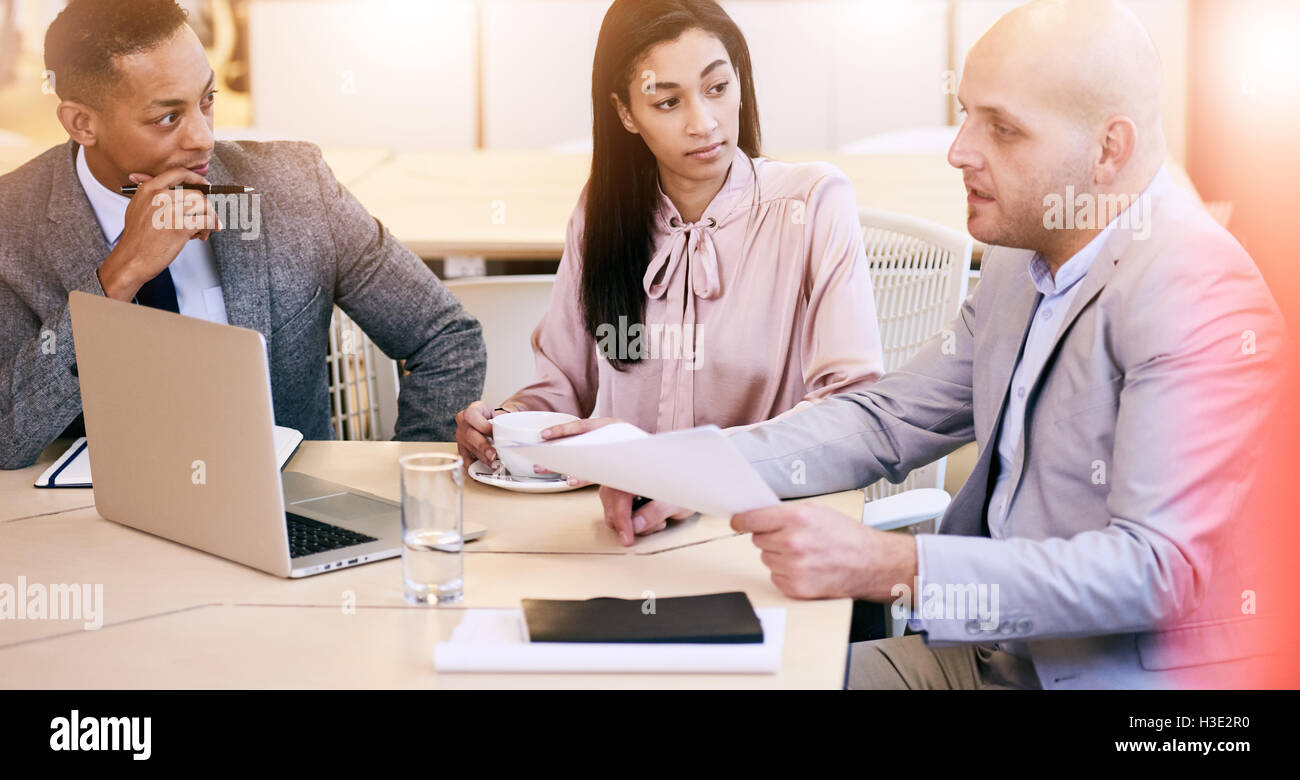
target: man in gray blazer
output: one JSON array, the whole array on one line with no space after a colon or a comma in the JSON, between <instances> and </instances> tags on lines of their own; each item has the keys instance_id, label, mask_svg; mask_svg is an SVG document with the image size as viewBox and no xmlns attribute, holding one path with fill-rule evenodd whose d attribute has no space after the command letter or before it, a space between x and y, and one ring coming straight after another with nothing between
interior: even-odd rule
<instances>
[{"instance_id":1,"label":"man in gray blazer","mask_svg":"<svg viewBox=\"0 0 1300 780\"><path fill-rule=\"evenodd\" d=\"M1264 663L1270 621L1255 612L1250 550L1267 525L1249 525L1239 512L1278 387L1285 334L1279 311L1250 257L1164 170L1158 56L1138 21L1117 3L1039 1L1005 15L970 51L958 96L968 115L948 155L969 189L969 232L987 245L979 284L954 321L905 366L863 393L835 397L784 422L737 434L735 441L782 497L861 487L883 477L894 481L973 438L979 451L976 467L932 535L881 534L807 508L783 507L736 516L734 527L751 532L778 585L795 596L854 596L887 603L909 595L915 635L852 646L852 687L1233 687L1247 684Z\"/></svg>"},{"instance_id":2,"label":"man in gray blazer","mask_svg":"<svg viewBox=\"0 0 1300 780\"><path fill-rule=\"evenodd\" d=\"M456 412L481 395L486 359L480 327L419 259L397 242L333 176L316 147L303 143L213 142L214 75L183 11L170 0L132 0L121 4L74 0L51 25L46 41L47 68L61 101L57 112L71 139L0 179L0 468L26 467L79 416L81 406L68 304L69 291L80 290L257 330L267 338L275 420L313 439L332 439L326 356L329 323L336 304L351 316L385 354L406 361L400 389L396 439L451 440ZM172 189L176 185L205 183L253 186L255 193L220 199ZM134 198L122 197L120 187L139 184Z\"/></svg>"},{"instance_id":3,"label":"man in gray blazer","mask_svg":"<svg viewBox=\"0 0 1300 780\"><path fill-rule=\"evenodd\" d=\"M860 598L896 606L917 634L851 646L850 687L1242 687L1264 668L1271 624L1286 593L1255 599L1251 549L1269 528L1239 514L1276 393L1286 335L1279 311L1250 257L1162 168L1165 152L1159 109L1159 60L1149 38L1132 15L1116 3L1038 1L1004 16L969 53L959 92L966 117L948 156L969 190L969 232L987 245L978 285L949 326L926 343L912 361L863 392L836 396L782 421L735 433L732 439L781 498L855 489L883 478L893 481L974 439L979 450L975 468L931 536L878 532L835 512L806 504L787 504L734 516L733 528L751 533L776 586L794 598ZM606 511L622 523L629 497L605 490ZM654 530L673 507L641 508L641 525Z\"/></svg>"}]
</instances>

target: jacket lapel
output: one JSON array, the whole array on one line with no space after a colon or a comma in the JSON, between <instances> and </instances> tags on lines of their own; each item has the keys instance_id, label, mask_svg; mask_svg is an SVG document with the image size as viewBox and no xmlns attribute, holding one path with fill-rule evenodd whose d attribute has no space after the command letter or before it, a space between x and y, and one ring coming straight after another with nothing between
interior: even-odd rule
<instances>
[{"instance_id":1,"label":"jacket lapel","mask_svg":"<svg viewBox=\"0 0 1300 780\"><path fill-rule=\"evenodd\" d=\"M78 148L76 142L70 141L63 148L66 153L57 158L51 172L50 195L45 211L47 219L40 225L37 245L43 267L53 269L65 289L75 289L87 271L99 268L110 249L75 170L75 158Z\"/></svg>"},{"instance_id":2,"label":"jacket lapel","mask_svg":"<svg viewBox=\"0 0 1300 780\"><path fill-rule=\"evenodd\" d=\"M981 328L995 335L986 355L977 348L975 359L975 388L988 387L996 393L995 414L991 428L983 440L972 472L940 522L939 532L963 535L988 535L984 520L984 509L988 499L988 482L1010 380L1027 335L1031 318L1041 296L1033 286L1028 274L1028 265L1034 251L989 247L984 256L984 277L979 284L995 283L989 276L990 261L997 252L997 266L1007 268L1013 280L1007 293L994 302L998 308L989 314Z\"/></svg>"},{"instance_id":3,"label":"jacket lapel","mask_svg":"<svg viewBox=\"0 0 1300 780\"><path fill-rule=\"evenodd\" d=\"M269 279L265 230L259 229L257 239L246 240L243 233L232 222L239 220L234 200L222 219L225 229L212 233L209 239L221 284L229 324L260 331L269 341L271 333ZM215 184L235 183L221 160L221 144L217 144L211 160L208 180Z\"/></svg>"},{"instance_id":4,"label":"jacket lapel","mask_svg":"<svg viewBox=\"0 0 1300 780\"><path fill-rule=\"evenodd\" d=\"M1106 245L1090 267L1087 274L1079 283L1081 287L1073 299L1059 328L1054 336L1047 360L1035 386L1046 376L1054 359L1061 340L1071 327L1083 309L1097 297L1113 275L1117 263L1128 247L1132 236L1128 230L1113 229L1106 241Z\"/></svg>"},{"instance_id":5,"label":"jacket lapel","mask_svg":"<svg viewBox=\"0 0 1300 780\"><path fill-rule=\"evenodd\" d=\"M1033 285L1029 275L1029 263L1035 253L1031 250L1006 250L1012 256L998 261L1007 265L1015 281L1008 293L996 302L1002 309L989 315L997 318L999 322L990 326L997 336L990 349L987 361L986 387L996 388L997 397L995 418L988 440L990 445L995 446L1011 378L1028 335L1031 319L1042 297Z\"/></svg>"},{"instance_id":6,"label":"jacket lapel","mask_svg":"<svg viewBox=\"0 0 1300 780\"><path fill-rule=\"evenodd\" d=\"M1113 275L1117 262L1128 248L1131 237L1128 230L1112 230L1102 250L1093 262L1084 278L1079 283L1081 287L1073 299L1060 326L1053 337L1052 345L1042 369L1030 388L1025 413L1026 423L1022 427L1017 445L1018 451L1023 452L1037 404L1037 394L1043 382L1052 370L1062 340L1084 308L1097 297ZM1014 474L1009 493L1010 502L1014 503L1023 475L1023 465L1019 473Z\"/></svg>"},{"instance_id":7,"label":"jacket lapel","mask_svg":"<svg viewBox=\"0 0 1300 780\"><path fill-rule=\"evenodd\" d=\"M1029 250L1012 250L1016 256L999 261L1010 264L1012 274L1019 274L1016 289L1009 294L1006 315L996 315L1009 326L1013 324L1018 327L997 328L1000 335L991 349L986 377L989 387L997 389L997 415L968 481L978 486L957 510L958 501L954 500L941 526L944 532L963 534L988 534L985 511L991 487L992 460L995 456L1011 378L1028 335L1030 320L1042 297L1034 287L1028 273L1028 264L1034 253ZM1114 229L1108 238L1102 252L1092 264L1054 337L1048 358L1030 393L1031 405L1026 408L1027 420L1033 413L1032 403L1039 385L1050 371L1062 339L1084 308L1098 296L1112 277L1117 263L1127 250L1131 239L1130 230ZM1018 475L1010 493L1014 497L1019 481ZM1019 447L1024 448L1025 426L1022 431Z\"/></svg>"}]
</instances>

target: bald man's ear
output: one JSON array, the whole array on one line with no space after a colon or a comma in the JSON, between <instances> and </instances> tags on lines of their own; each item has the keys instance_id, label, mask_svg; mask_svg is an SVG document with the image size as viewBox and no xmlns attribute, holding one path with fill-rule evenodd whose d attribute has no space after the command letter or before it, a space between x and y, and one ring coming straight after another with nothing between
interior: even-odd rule
<instances>
[{"instance_id":1,"label":"bald man's ear","mask_svg":"<svg viewBox=\"0 0 1300 780\"><path fill-rule=\"evenodd\" d=\"M93 108L77 101L65 100L60 102L56 110L59 120L73 141L84 147L94 147L97 142L97 134L96 130L97 118Z\"/></svg>"},{"instance_id":2,"label":"bald man's ear","mask_svg":"<svg viewBox=\"0 0 1300 780\"><path fill-rule=\"evenodd\" d=\"M1137 145L1137 126L1132 120L1124 116L1116 116L1107 120L1104 126L1104 134L1101 140L1101 153L1096 165L1095 183L1104 188L1112 185L1117 180L1132 157Z\"/></svg>"},{"instance_id":3,"label":"bald man's ear","mask_svg":"<svg viewBox=\"0 0 1300 780\"><path fill-rule=\"evenodd\" d=\"M640 134L637 128L629 110L623 103L616 93L611 93L610 98L623 125L628 132L634 134Z\"/></svg>"}]
</instances>

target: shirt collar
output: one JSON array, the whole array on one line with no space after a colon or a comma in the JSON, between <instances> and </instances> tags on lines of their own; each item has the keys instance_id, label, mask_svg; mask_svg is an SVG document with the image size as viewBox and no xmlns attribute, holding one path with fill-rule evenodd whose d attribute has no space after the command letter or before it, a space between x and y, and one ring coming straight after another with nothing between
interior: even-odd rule
<instances>
[{"instance_id":1,"label":"shirt collar","mask_svg":"<svg viewBox=\"0 0 1300 780\"><path fill-rule=\"evenodd\" d=\"M1040 253L1035 253L1030 261L1029 272L1034 285L1043 295L1048 296L1065 292L1085 276L1124 213L1120 213L1086 245L1068 260L1053 277L1048 263ZM1146 219L1150 218L1150 201L1175 186L1166 168L1163 164L1138 198L1144 201L1141 207L1145 213Z\"/></svg>"},{"instance_id":2,"label":"shirt collar","mask_svg":"<svg viewBox=\"0 0 1300 780\"><path fill-rule=\"evenodd\" d=\"M124 230L125 216L130 199L107 188L96 179L86 163L84 147L79 147L76 160L77 175L91 205L100 226L109 245L114 246Z\"/></svg>"},{"instance_id":3,"label":"shirt collar","mask_svg":"<svg viewBox=\"0 0 1300 780\"><path fill-rule=\"evenodd\" d=\"M1029 272L1035 288L1045 296L1049 296L1063 293L1084 277L1099 253L1111 231L1109 224L1091 240L1088 244L1069 259L1053 277L1050 266L1041 253L1034 253L1029 265Z\"/></svg>"},{"instance_id":4,"label":"shirt collar","mask_svg":"<svg viewBox=\"0 0 1300 780\"><path fill-rule=\"evenodd\" d=\"M1153 199L1157 198L1176 187L1171 175L1168 171L1166 166L1162 165L1155 175L1144 190L1142 196Z\"/></svg>"},{"instance_id":5,"label":"shirt collar","mask_svg":"<svg viewBox=\"0 0 1300 780\"><path fill-rule=\"evenodd\" d=\"M723 222L725 217L735 211L737 206L752 188L754 180L754 163L742 149L736 146L727 177L722 187L702 213L697 223L708 223L711 218L714 226ZM657 183L659 201L656 218L662 230L667 231L685 224L672 200L662 191L662 186Z\"/></svg>"}]
</instances>

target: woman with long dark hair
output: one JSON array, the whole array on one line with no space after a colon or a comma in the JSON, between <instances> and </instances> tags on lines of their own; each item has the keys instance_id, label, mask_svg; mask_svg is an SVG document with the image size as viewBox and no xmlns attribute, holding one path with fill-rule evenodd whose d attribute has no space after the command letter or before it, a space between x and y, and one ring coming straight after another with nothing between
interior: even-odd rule
<instances>
[{"instance_id":1,"label":"woman with long dark hair","mask_svg":"<svg viewBox=\"0 0 1300 780\"><path fill-rule=\"evenodd\" d=\"M760 128L748 45L736 24L713 0L616 0L605 14L595 53L592 78L593 148L591 175L568 225L565 249L548 311L532 336L539 379L498 404L498 409L559 411L602 418L562 426L564 436L620 417L651 433L713 423L725 427L756 423L786 414L834 393L863 389L882 373L882 352L854 195L845 174L825 163L786 164L760 158ZM458 442L467 462L496 459L489 442L491 407L480 401L458 415Z\"/></svg>"}]
</instances>

